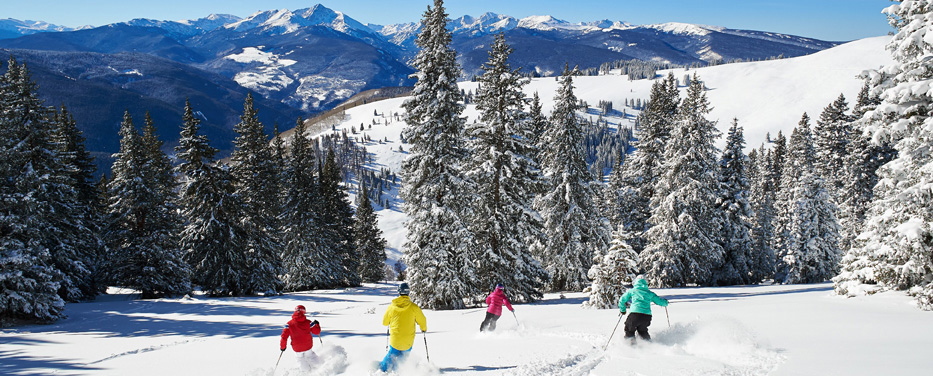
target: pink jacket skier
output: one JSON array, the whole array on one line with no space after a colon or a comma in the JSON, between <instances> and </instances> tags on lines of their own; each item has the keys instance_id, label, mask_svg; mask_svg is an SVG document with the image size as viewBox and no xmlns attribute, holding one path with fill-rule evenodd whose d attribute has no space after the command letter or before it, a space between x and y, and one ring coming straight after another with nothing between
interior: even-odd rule
<instances>
[{"instance_id":1,"label":"pink jacket skier","mask_svg":"<svg viewBox=\"0 0 933 376\"><path fill-rule=\"evenodd\" d=\"M504 286L498 283L495 290L487 296L486 303L488 306L486 316L480 328L481 331L494 331L496 327L496 321L501 317L502 307L504 304L509 310L514 312L514 310L504 291Z\"/></svg>"}]
</instances>

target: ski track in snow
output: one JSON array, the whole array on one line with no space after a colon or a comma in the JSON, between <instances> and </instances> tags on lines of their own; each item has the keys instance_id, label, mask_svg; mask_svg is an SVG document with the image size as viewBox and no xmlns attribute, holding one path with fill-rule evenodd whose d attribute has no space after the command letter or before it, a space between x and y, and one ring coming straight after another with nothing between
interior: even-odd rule
<instances>
[{"instance_id":1,"label":"ski track in snow","mask_svg":"<svg viewBox=\"0 0 933 376\"><path fill-rule=\"evenodd\" d=\"M301 372L297 367L295 359L295 353L286 349L287 354L283 354L277 368L259 369L255 369L248 372L245 376L326 376L343 374L349 366L348 358L346 350L341 346L335 345L312 350L317 356L316 362L313 362L311 371L307 373Z\"/></svg>"},{"instance_id":2,"label":"ski track in snow","mask_svg":"<svg viewBox=\"0 0 933 376\"><path fill-rule=\"evenodd\" d=\"M602 350L609 336L574 332L559 332L548 335L558 338L584 341L593 346L593 350L577 354L570 354L556 360L541 360L520 366L514 374L521 376L546 375L578 376L593 375L661 375L670 374L700 376L712 376L716 375L739 376L767 375L786 359L779 350L768 348L760 343L754 334L734 319L724 317L708 319L698 319L687 324L676 324L670 328L658 329L656 323L655 334L651 342L639 340L633 346L619 329L606 350Z\"/></svg>"},{"instance_id":3,"label":"ski track in snow","mask_svg":"<svg viewBox=\"0 0 933 376\"><path fill-rule=\"evenodd\" d=\"M117 354L114 354L105 358L88 363L86 364L89 365L96 364L100 363L125 356L134 355L155 351L170 347L204 341L202 340L186 340L182 341L179 341L167 344L151 346L143 348L133 350Z\"/></svg>"}]
</instances>

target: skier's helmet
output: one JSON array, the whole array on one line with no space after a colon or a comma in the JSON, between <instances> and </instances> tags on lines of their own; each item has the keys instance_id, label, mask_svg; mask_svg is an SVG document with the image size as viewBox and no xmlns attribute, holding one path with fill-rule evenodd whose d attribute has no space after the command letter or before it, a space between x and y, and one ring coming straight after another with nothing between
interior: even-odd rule
<instances>
[{"instance_id":1,"label":"skier's helmet","mask_svg":"<svg viewBox=\"0 0 933 376\"><path fill-rule=\"evenodd\" d=\"M401 295L409 295L410 291L410 288L408 284L403 282L398 287L398 294Z\"/></svg>"},{"instance_id":2,"label":"skier's helmet","mask_svg":"<svg viewBox=\"0 0 933 376\"><path fill-rule=\"evenodd\" d=\"M500 283L496 285L495 288L498 289L504 290L505 288L503 284Z\"/></svg>"},{"instance_id":3,"label":"skier's helmet","mask_svg":"<svg viewBox=\"0 0 933 376\"><path fill-rule=\"evenodd\" d=\"M306 310L305 306L301 305L297 305L299 306L296 306L295 311L296 313L299 312L303 314L307 311Z\"/></svg>"}]
</instances>

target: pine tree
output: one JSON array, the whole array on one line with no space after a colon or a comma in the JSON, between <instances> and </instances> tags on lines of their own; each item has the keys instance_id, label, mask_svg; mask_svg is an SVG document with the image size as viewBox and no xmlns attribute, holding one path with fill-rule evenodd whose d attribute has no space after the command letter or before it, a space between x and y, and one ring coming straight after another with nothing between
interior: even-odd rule
<instances>
[{"instance_id":1,"label":"pine tree","mask_svg":"<svg viewBox=\"0 0 933 376\"><path fill-rule=\"evenodd\" d=\"M922 309L933 310L933 249L930 225L933 221L930 208L933 204L929 195L930 169L933 156L928 152L929 148L932 101L926 91L913 89L929 86L933 80L928 72L927 52L932 46L926 37L933 26L933 1L924 0L897 3L885 9L891 23L898 31L888 45L895 62L870 75L871 92L883 99L883 104L873 111L867 111L862 119L874 140L893 143L898 157L877 169L880 183L875 186L874 197L862 232L843 261L844 271L834 280L837 293L854 294L887 290L906 290L915 297Z\"/></svg>"},{"instance_id":2,"label":"pine tree","mask_svg":"<svg viewBox=\"0 0 933 376\"><path fill-rule=\"evenodd\" d=\"M60 159L60 171L69 187L65 196L66 200L56 212L64 219L63 229L68 235L58 239L70 239L74 261L72 263L58 266L69 278L75 288L67 289L70 293L62 297L70 301L92 299L105 290L98 271L104 247L101 237L102 209L99 205L99 198L92 182L95 167L93 159L84 147L84 139L73 118L63 105L60 111L54 114L51 132L51 141L55 146ZM59 263L67 258L55 257Z\"/></svg>"},{"instance_id":3,"label":"pine tree","mask_svg":"<svg viewBox=\"0 0 933 376\"><path fill-rule=\"evenodd\" d=\"M780 177L779 181L774 181L778 186L775 196L775 208L776 214L774 224L774 240L773 245L776 257L775 264L775 281L780 283L786 279L788 274L787 263L782 260L791 252L787 249L790 235L791 220L793 216L793 192L805 169L815 168L816 156L810 133L810 119L807 113L804 113L792 133L783 151L782 158L783 165L778 170L775 165L772 170L781 172L774 175Z\"/></svg>"},{"instance_id":4,"label":"pine tree","mask_svg":"<svg viewBox=\"0 0 933 376\"><path fill-rule=\"evenodd\" d=\"M89 209L82 205L77 188L77 154L70 151L62 129L74 125L66 115L63 121L52 108L46 108L38 97L38 86L33 82L25 65L19 65L11 58L9 70L5 76L9 83L5 115L10 132L11 150L16 154L4 161L11 165L10 183L17 187L12 190L28 195L21 204L28 205L36 227L36 240L49 251L53 268L60 272L58 294L67 301L76 301L95 297L99 291L93 273L100 245L95 224L85 222Z\"/></svg>"},{"instance_id":5,"label":"pine tree","mask_svg":"<svg viewBox=\"0 0 933 376\"><path fill-rule=\"evenodd\" d=\"M542 105L537 91L535 92L532 97L528 113L528 123L527 127L531 134L529 141L529 147L533 148L532 155L532 159L540 166L540 160L539 156L540 150L539 146L541 137L548 127L547 117L543 114Z\"/></svg>"},{"instance_id":6,"label":"pine tree","mask_svg":"<svg viewBox=\"0 0 933 376\"><path fill-rule=\"evenodd\" d=\"M120 151L114 155L115 160L107 186L107 223L105 238L110 246L106 270L111 284L139 290L143 299L147 299L184 294L191 291L190 270L179 247L177 234L181 223L174 205L174 182L170 162L160 148L162 144L155 135L155 128L147 115L145 136L141 137L133 124L132 117L126 112L120 129L121 143Z\"/></svg>"},{"instance_id":7,"label":"pine tree","mask_svg":"<svg viewBox=\"0 0 933 376\"><path fill-rule=\"evenodd\" d=\"M710 109L701 81L694 75L687 92L687 96L680 105L677 120L665 149L664 162L661 168L663 172L655 186L655 194L651 204L653 210L649 222L654 225L645 234L646 248L640 255L640 264L650 285L668 287L690 284L709 285L714 283L714 271L722 265L725 256L721 245L722 215L716 203L721 194L717 150L714 143L719 134L715 122L705 119Z\"/></svg>"},{"instance_id":8,"label":"pine tree","mask_svg":"<svg viewBox=\"0 0 933 376\"><path fill-rule=\"evenodd\" d=\"M529 246L541 243L542 229L539 217L532 207L534 196L543 182L538 167L534 162L531 140L534 136L524 109L524 95L521 89L527 81L523 79L518 69L512 70L508 62L512 49L506 44L503 34L495 36L487 62L482 67L484 74L477 78L479 85L475 99L480 121L467 127L471 158L466 162L465 173L475 185L472 215L468 220L475 239L478 265L479 286L495 286L498 282L508 287L512 299L520 301L533 301L543 296L539 291L547 275L529 251Z\"/></svg>"},{"instance_id":9,"label":"pine tree","mask_svg":"<svg viewBox=\"0 0 933 376\"><path fill-rule=\"evenodd\" d=\"M580 291L590 284L587 274L593 262L594 255L606 248L609 234L599 216L595 204L595 188L584 158L581 123L576 113L578 101L573 92L573 72L565 68L555 98L555 107L550 119L551 125L541 139L541 160L548 187L547 192L536 200L535 207L544 219L545 243L538 256L550 276L547 289L551 291Z\"/></svg>"},{"instance_id":10,"label":"pine tree","mask_svg":"<svg viewBox=\"0 0 933 376\"><path fill-rule=\"evenodd\" d=\"M782 283L813 283L826 281L838 272L838 264L841 256L838 247L838 226L835 215L836 208L817 172L816 164L818 160L809 126L808 118L805 113L798 126L791 135L781 189L779 239L784 240L780 243L775 280Z\"/></svg>"},{"instance_id":11,"label":"pine tree","mask_svg":"<svg viewBox=\"0 0 933 376\"><path fill-rule=\"evenodd\" d=\"M655 195L655 186L661 175L666 145L669 141L677 117L680 99L675 77L671 73L665 80L655 81L652 87L649 102L638 118L637 139L632 143L635 148L634 152L622 165L622 189L617 192L621 196L615 199L619 203L621 220L633 234L630 244L639 253L646 247L644 234L650 226L648 220L651 215L652 208L650 204Z\"/></svg>"},{"instance_id":12,"label":"pine tree","mask_svg":"<svg viewBox=\"0 0 933 376\"><path fill-rule=\"evenodd\" d=\"M281 230L284 204L286 200L288 189L287 185L288 179L288 154L284 138L280 133L278 123L274 123L274 130L273 139L270 152L275 174L273 177L275 186L280 188L274 195L276 202L272 203L272 206L268 208L272 213L272 218L274 227L277 231ZM280 233L276 236L280 242L284 242Z\"/></svg>"},{"instance_id":13,"label":"pine tree","mask_svg":"<svg viewBox=\"0 0 933 376\"><path fill-rule=\"evenodd\" d=\"M354 245L360 257L359 274L363 282L375 283L385 279L386 255L385 250L387 242L382 235L382 231L378 226L377 216L371 204L365 184L361 184L359 193L357 197L357 207L353 231L354 235Z\"/></svg>"},{"instance_id":14,"label":"pine tree","mask_svg":"<svg viewBox=\"0 0 933 376\"><path fill-rule=\"evenodd\" d=\"M848 144L852 138L853 131L850 116L846 114L849 108L844 97L841 93L838 98L823 110L813 132L815 151L819 162L815 165L817 174L823 179L826 184L832 199L839 197L847 178L846 173L846 162L848 158Z\"/></svg>"},{"instance_id":15,"label":"pine tree","mask_svg":"<svg viewBox=\"0 0 933 376\"><path fill-rule=\"evenodd\" d=\"M281 247L277 234L277 209L280 187L278 183L277 169L269 143L263 131L263 124L257 119L258 112L253 106L253 96L248 94L244 104L244 111L234 129L239 135L234 141L231 172L235 188L235 195L239 196L244 205L242 209L243 215L239 222L248 232L247 247L248 269L250 273L247 293L260 292L267 294L275 294L281 291L282 284L278 277L283 271L280 257L277 250Z\"/></svg>"},{"instance_id":16,"label":"pine tree","mask_svg":"<svg viewBox=\"0 0 933 376\"><path fill-rule=\"evenodd\" d=\"M722 244L725 257L721 266L714 274L715 285L730 285L756 283L760 280L751 280L753 260L755 256L753 248L752 227L751 220L753 213L749 200L750 188L746 172L748 162L743 150L745 145L743 130L738 124L738 120L734 119L729 131L725 148L719 165L720 169L722 196L719 207L724 217L722 232Z\"/></svg>"},{"instance_id":17,"label":"pine tree","mask_svg":"<svg viewBox=\"0 0 933 376\"><path fill-rule=\"evenodd\" d=\"M627 239L631 238L631 233L626 230L621 224L614 233L610 247L604 254L598 254L595 258L595 263L587 273L592 282L589 291L589 300L584 305L602 309L616 307L620 298L626 291L625 285L631 285L638 271L638 256L628 244Z\"/></svg>"},{"instance_id":18,"label":"pine tree","mask_svg":"<svg viewBox=\"0 0 933 376\"><path fill-rule=\"evenodd\" d=\"M857 120L853 125L853 131L847 144L846 174L837 200L839 208L840 236L840 249L847 252L855 245L855 239L862 230L867 213L874 195L873 189L879 180L877 169L894 158L896 153L889 140L881 139L876 142L872 142L872 135L864 130L867 121ZM878 105L878 98L868 95L868 85L866 84L859 93L858 100L852 114L861 118L867 111L872 110Z\"/></svg>"},{"instance_id":19,"label":"pine tree","mask_svg":"<svg viewBox=\"0 0 933 376\"><path fill-rule=\"evenodd\" d=\"M295 291L322 288L336 287L339 281L336 275L340 264L325 247L321 234L319 208L319 191L315 175L315 162L314 152L305 134L306 126L303 120L299 117L291 141L287 173L287 195L282 217L282 230L284 247L282 257L286 272L284 279L286 291Z\"/></svg>"},{"instance_id":20,"label":"pine tree","mask_svg":"<svg viewBox=\"0 0 933 376\"><path fill-rule=\"evenodd\" d=\"M750 163L754 173L750 190L750 197L754 214L753 218L752 241L753 255L749 258L750 266L750 283L756 283L773 276L775 256L773 246L774 237L775 203L775 185L773 181L771 167L774 154L772 150L767 150L763 144L757 153L757 157L754 163Z\"/></svg>"},{"instance_id":21,"label":"pine tree","mask_svg":"<svg viewBox=\"0 0 933 376\"><path fill-rule=\"evenodd\" d=\"M780 130L776 137L772 142L774 144L772 154L769 176L769 180L771 185L771 189L775 192L780 191L780 185L783 180L784 169L787 156L787 139ZM804 116L809 123L809 117L804 114Z\"/></svg>"},{"instance_id":22,"label":"pine tree","mask_svg":"<svg viewBox=\"0 0 933 376\"><path fill-rule=\"evenodd\" d=\"M180 163L176 168L177 174L185 176L180 193L180 199L182 215L187 222L181 234L180 244L191 267L194 282L212 296L243 295L251 291L251 273L246 249L249 237L249 230L239 223L244 205L239 196L235 195L230 172L217 164L214 159L217 149L210 146L206 136L198 134L200 121L194 115L190 102L186 101L179 143L175 150Z\"/></svg>"},{"instance_id":23,"label":"pine tree","mask_svg":"<svg viewBox=\"0 0 933 376\"><path fill-rule=\"evenodd\" d=\"M353 210L350 205L347 192L341 184L342 180L340 168L337 164L334 149L329 149L321 169L319 184L319 205L320 221L319 226L322 231L320 235L325 243L325 249L329 250L338 267L334 270L335 276L341 286L359 286L361 282L359 272L359 255L353 241Z\"/></svg>"},{"instance_id":24,"label":"pine tree","mask_svg":"<svg viewBox=\"0 0 933 376\"><path fill-rule=\"evenodd\" d=\"M43 106L36 93L37 85L31 80L27 69L11 57L6 71L0 78L0 156L3 162L0 167L0 257L0 326L12 325L19 320L39 322L51 322L63 317L64 302L58 293L66 276L55 266L52 254L44 241L43 231L47 230L51 206L42 190L48 184L57 184L44 168L48 164L39 158L47 160L54 157L47 145L45 149L34 149L47 139L49 109Z\"/></svg>"},{"instance_id":25,"label":"pine tree","mask_svg":"<svg viewBox=\"0 0 933 376\"><path fill-rule=\"evenodd\" d=\"M416 40L420 50L413 61L417 81L409 99L404 102L406 127L403 131L403 138L411 144L410 155L403 163L401 196L405 202L405 211L409 218L406 227L408 231L404 260L408 267L407 275L411 288L411 297L423 307L435 309L453 309L465 307L464 299L477 294L476 277L469 248L473 241L465 221L469 194L469 185L465 180L460 163L466 156L463 140L464 125L462 96L456 82L461 72L456 60L456 52L450 47L452 38L447 28L447 15L441 0L435 0L434 5L425 12L421 30Z\"/></svg>"}]
</instances>

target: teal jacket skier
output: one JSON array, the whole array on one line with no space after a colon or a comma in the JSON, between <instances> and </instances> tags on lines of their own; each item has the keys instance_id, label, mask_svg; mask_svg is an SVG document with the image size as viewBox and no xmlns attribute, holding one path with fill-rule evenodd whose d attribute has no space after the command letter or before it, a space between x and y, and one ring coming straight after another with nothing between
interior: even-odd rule
<instances>
[{"instance_id":1,"label":"teal jacket skier","mask_svg":"<svg viewBox=\"0 0 933 376\"><path fill-rule=\"evenodd\" d=\"M640 275L636 277L633 288L628 290L620 299L618 305L621 313L624 314L628 311L630 312L625 324L625 338L630 338L633 344L635 340L635 333L636 331L643 340L650 340L650 336L648 332L652 317L651 310L651 303L664 307L668 306L668 301L649 290L647 282L643 276Z\"/></svg>"}]
</instances>

